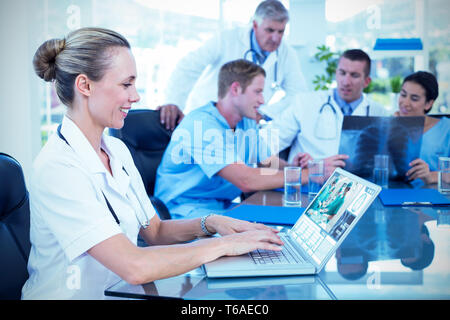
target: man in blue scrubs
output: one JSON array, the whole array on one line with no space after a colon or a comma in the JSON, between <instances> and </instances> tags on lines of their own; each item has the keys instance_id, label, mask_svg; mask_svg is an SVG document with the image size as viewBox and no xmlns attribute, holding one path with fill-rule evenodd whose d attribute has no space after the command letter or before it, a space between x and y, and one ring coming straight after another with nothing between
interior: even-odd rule
<instances>
[{"instance_id":1,"label":"man in blue scrubs","mask_svg":"<svg viewBox=\"0 0 450 320\"><path fill-rule=\"evenodd\" d=\"M283 186L284 178L282 169L287 163L275 156L271 156L268 145L264 141L270 140L270 136L262 139L256 121L258 108L264 103L263 93L265 78L265 72L263 68L249 61L241 59L224 64L220 70L218 84L218 100L196 109L187 115L175 130L157 171L155 193L168 207L173 218L202 216L206 213L221 213L234 206L231 202L243 192L248 192L278 188ZM302 155L298 155L293 162L300 163ZM264 162L264 168L256 168L255 164Z\"/></svg>"}]
</instances>

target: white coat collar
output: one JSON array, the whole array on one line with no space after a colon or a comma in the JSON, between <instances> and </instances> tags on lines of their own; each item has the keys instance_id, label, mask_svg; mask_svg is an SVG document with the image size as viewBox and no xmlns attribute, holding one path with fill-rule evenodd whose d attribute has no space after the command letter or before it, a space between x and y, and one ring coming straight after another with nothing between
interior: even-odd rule
<instances>
[{"instance_id":1,"label":"white coat collar","mask_svg":"<svg viewBox=\"0 0 450 320\"><path fill-rule=\"evenodd\" d=\"M109 173L101 161L94 149L78 126L70 119L66 116L64 116L61 127L61 133L67 141L70 146L74 151L79 159L83 162L84 166L91 172L96 174L101 173L105 174L108 184L119 193L124 194L128 188L130 178L127 173L123 169L124 167L119 158L114 156L111 146L102 134L101 143L101 147L108 154L110 161L110 165L114 178Z\"/></svg>"},{"instance_id":2,"label":"white coat collar","mask_svg":"<svg viewBox=\"0 0 450 320\"><path fill-rule=\"evenodd\" d=\"M364 115L366 115L366 111L365 109L368 104L369 106L369 103L367 95L363 92L362 95L363 98L356 108L353 111L352 115L358 115L362 112L364 112ZM333 89L328 90L327 100L329 96L330 98L331 96L331 101L333 105L336 109L338 113L342 114L342 112L338 104L334 98ZM360 111L363 106L364 110L362 111Z\"/></svg>"},{"instance_id":3,"label":"white coat collar","mask_svg":"<svg viewBox=\"0 0 450 320\"><path fill-rule=\"evenodd\" d=\"M245 27L241 28L240 37L239 37L241 42L246 49L243 54L243 58L245 53L245 52L251 48L251 41L250 37L253 26L254 25L250 24ZM277 58L277 51L279 51L284 44L284 40L283 38L281 43L279 47L276 51L272 52L270 52L262 66L266 69L271 67L276 62Z\"/></svg>"},{"instance_id":4,"label":"white coat collar","mask_svg":"<svg viewBox=\"0 0 450 320\"><path fill-rule=\"evenodd\" d=\"M106 172L106 169L98 156L84 134L74 122L66 116L63 117L61 128L61 133L67 141L67 142L77 155L91 172L94 173ZM104 141L103 136L101 142L103 146Z\"/></svg>"}]
</instances>

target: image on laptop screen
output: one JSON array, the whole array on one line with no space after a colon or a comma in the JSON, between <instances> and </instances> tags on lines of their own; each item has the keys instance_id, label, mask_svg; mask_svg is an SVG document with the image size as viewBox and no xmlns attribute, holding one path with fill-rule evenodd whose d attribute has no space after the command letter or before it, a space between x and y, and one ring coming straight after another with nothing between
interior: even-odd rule
<instances>
[{"instance_id":1,"label":"image on laptop screen","mask_svg":"<svg viewBox=\"0 0 450 320\"><path fill-rule=\"evenodd\" d=\"M345 232L355 221L358 216L363 213L368 202L371 202L377 191L359 181L335 171L299 220L291 231L304 241L309 242L313 241L316 245L310 247L313 258L319 263L324 259L330 248L334 246ZM305 235L309 237L314 239L305 239Z\"/></svg>"}]
</instances>

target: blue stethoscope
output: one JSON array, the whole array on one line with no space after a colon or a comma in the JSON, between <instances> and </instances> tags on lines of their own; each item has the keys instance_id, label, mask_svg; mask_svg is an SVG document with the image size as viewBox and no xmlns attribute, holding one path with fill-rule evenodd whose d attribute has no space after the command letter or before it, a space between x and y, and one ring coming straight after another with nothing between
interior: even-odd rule
<instances>
[{"instance_id":1,"label":"blue stethoscope","mask_svg":"<svg viewBox=\"0 0 450 320\"><path fill-rule=\"evenodd\" d=\"M328 95L328 98L326 102L320 107L319 112L319 118L321 117L323 112L326 107L329 107L333 113L334 118L335 128L334 133L329 135L323 130L320 128L318 128L318 124L322 122L318 119L315 126L314 134L317 139L326 140L332 140L336 138L337 137L338 127L338 117L336 109L331 102L331 95ZM370 105L366 105L366 116L369 116L370 112Z\"/></svg>"},{"instance_id":2,"label":"blue stethoscope","mask_svg":"<svg viewBox=\"0 0 450 320\"><path fill-rule=\"evenodd\" d=\"M320 114L322 113L324 108L328 106L330 107L336 117L337 115L337 113L335 108L331 103L331 95L328 95L328 99L327 100L321 107L319 111L319 115ZM369 116L370 112L370 105L367 105L366 108L366 116Z\"/></svg>"},{"instance_id":3,"label":"blue stethoscope","mask_svg":"<svg viewBox=\"0 0 450 320\"><path fill-rule=\"evenodd\" d=\"M244 57L242 57L246 60L250 60L248 58L248 54L252 54L252 62L261 65L256 57L261 55L254 49L253 44L252 38L253 32L251 29L249 41L250 39L250 49L249 49L244 53ZM274 77L273 81L271 85L271 88L276 91L281 89L281 87L277 80L278 78L277 74L278 66L278 48L276 51L276 60L274 66Z\"/></svg>"},{"instance_id":4,"label":"blue stethoscope","mask_svg":"<svg viewBox=\"0 0 450 320\"><path fill-rule=\"evenodd\" d=\"M254 49L253 44L252 38L253 32L253 30L251 30L249 39L250 47L244 54L243 58L246 60L250 60L248 58L248 54L251 54L252 58L252 62L257 64L261 66L261 64L256 57L261 55ZM274 91L283 90L278 82L278 48L276 51L276 60L274 66L274 77L273 81L271 85L272 90ZM262 119L266 121L270 121L273 119L260 111L257 111L262 115Z\"/></svg>"}]
</instances>

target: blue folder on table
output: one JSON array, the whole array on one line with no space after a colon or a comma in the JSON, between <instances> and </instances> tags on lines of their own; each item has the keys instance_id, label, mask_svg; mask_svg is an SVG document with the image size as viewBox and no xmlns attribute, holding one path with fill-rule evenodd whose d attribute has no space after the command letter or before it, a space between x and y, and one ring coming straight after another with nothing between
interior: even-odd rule
<instances>
[{"instance_id":1,"label":"blue folder on table","mask_svg":"<svg viewBox=\"0 0 450 320\"><path fill-rule=\"evenodd\" d=\"M223 214L225 215L234 218L252 222L256 222L260 223L278 225L294 225L303 212L305 208L299 207L291 207L269 206L246 204L242 204L227 212Z\"/></svg>"},{"instance_id":2,"label":"blue folder on table","mask_svg":"<svg viewBox=\"0 0 450 320\"><path fill-rule=\"evenodd\" d=\"M450 205L450 200L435 189L384 189L380 192L379 197L380 199L385 206L431 206Z\"/></svg>"}]
</instances>

